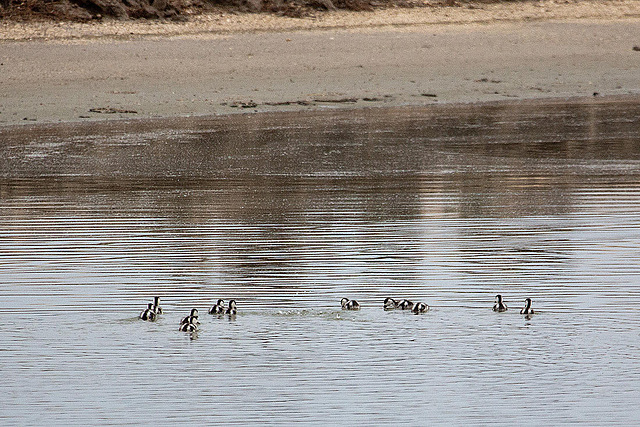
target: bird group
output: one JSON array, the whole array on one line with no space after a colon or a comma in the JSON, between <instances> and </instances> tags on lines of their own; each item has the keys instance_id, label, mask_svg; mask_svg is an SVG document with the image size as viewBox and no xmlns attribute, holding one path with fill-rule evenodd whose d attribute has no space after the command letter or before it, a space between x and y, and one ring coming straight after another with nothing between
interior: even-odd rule
<instances>
[{"instance_id":1,"label":"bird group","mask_svg":"<svg viewBox=\"0 0 640 427\"><path fill-rule=\"evenodd\" d=\"M227 315L231 317L235 316L237 313L237 305L235 300L230 300L227 307L224 306L224 302L222 299L218 299L217 303L209 309L209 314L216 315ZM194 307L187 316L181 319L179 327L179 331L190 332L197 331L200 323L198 319L198 310ZM140 313L139 319L153 322L157 320L159 314L162 314L162 309L159 305L159 297L156 296L153 303L149 303L147 308Z\"/></svg>"},{"instance_id":2,"label":"bird group","mask_svg":"<svg viewBox=\"0 0 640 427\"><path fill-rule=\"evenodd\" d=\"M400 310L409 310L415 314L419 314L426 313L431 308L425 302L415 302L405 299L401 299L397 300L388 296L383 303L383 309L387 311L399 309ZM209 309L208 313L213 315L234 317L237 313L237 305L235 300L231 299L226 307L223 299L218 299L216 303ZM186 332L192 332L197 331L200 323L198 319L198 310L194 307L188 315L181 320L179 330ZM149 303L147 308L140 313L139 318L146 321L156 321L159 314L162 314L162 309L159 305L159 297L156 296L153 303ZM360 310L360 304L355 300L346 298L342 298L340 302L343 310L355 311ZM498 294L495 298L495 303L493 307L493 312L504 312L508 310L507 306L503 299L502 295ZM526 298L524 307L520 310L520 314L528 316L533 315L534 311L531 306L532 302L531 298Z\"/></svg>"},{"instance_id":3,"label":"bird group","mask_svg":"<svg viewBox=\"0 0 640 427\"><path fill-rule=\"evenodd\" d=\"M218 299L215 305L212 306L209 310L209 314L214 315L221 315L225 314L229 315L233 315L237 314L237 308L236 301L232 299L229 303L228 307L225 307L223 299Z\"/></svg>"},{"instance_id":4,"label":"bird group","mask_svg":"<svg viewBox=\"0 0 640 427\"><path fill-rule=\"evenodd\" d=\"M234 317L237 313L237 305L235 300L230 300L228 307L224 307L224 300L220 299L208 310L209 314L221 316L226 314L230 317ZM198 310L194 307L188 316L185 317L181 320L179 330L185 332L194 332L198 330L198 326L200 323L198 320Z\"/></svg>"},{"instance_id":5,"label":"bird group","mask_svg":"<svg viewBox=\"0 0 640 427\"><path fill-rule=\"evenodd\" d=\"M508 310L507 306L505 303L501 294L497 294L495 298L495 303L493 307L493 312L504 312ZM529 316L534 314L534 310L532 308L532 302L531 298L525 298L525 306L520 310L520 314Z\"/></svg>"},{"instance_id":6,"label":"bird group","mask_svg":"<svg viewBox=\"0 0 640 427\"><path fill-rule=\"evenodd\" d=\"M383 303L383 309L387 311L399 309L402 310L410 310L415 314L426 313L431 308L426 303L420 302L415 303L406 299L397 300L388 296ZM341 305L343 310L360 310L360 304L355 300L350 300L347 298L342 298ZM498 294L495 298L495 303L493 307L493 312L504 312L508 309L503 299L502 295ZM533 315L534 311L531 306L532 302L531 298L525 298L525 306L520 310L520 314L527 315Z\"/></svg>"},{"instance_id":7,"label":"bird group","mask_svg":"<svg viewBox=\"0 0 640 427\"><path fill-rule=\"evenodd\" d=\"M159 297L156 296L153 303L149 303L146 309L140 313L139 318L146 321L156 321L158 316L158 315L162 314L162 309L159 305Z\"/></svg>"},{"instance_id":8,"label":"bird group","mask_svg":"<svg viewBox=\"0 0 640 427\"><path fill-rule=\"evenodd\" d=\"M384 300L383 305L384 310L386 311L398 309L403 310L409 310L416 314L426 313L429 309L429 307L426 303L420 302L415 303L407 299L397 300L389 297ZM351 300L347 298L341 298L341 305L343 310L350 310L355 311L360 309L360 304L355 300Z\"/></svg>"},{"instance_id":9,"label":"bird group","mask_svg":"<svg viewBox=\"0 0 640 427\"><path fill-rule=\"evenodd\" d=\"M409 310L416 314L426 313L430 308L427 304L423 302L419 302L415 303L409 300L405 299L397 300L393 298L387 297L383 303L383 307L385 311L395 310L396 309L405 310Z\"/></svg>"},{"instance_id":10,"label":"bird group","mask_svg":"<svg viewBox=\"0 0 640 427\"><path fill-rule=\"evenodd\" d=\"M198 319L198 310L195 308L193 308L188 316L184 317L180 322L179 330L185 332L193 332L198 330L198 326L200 323Z\"/></svg>"}]
</instances>

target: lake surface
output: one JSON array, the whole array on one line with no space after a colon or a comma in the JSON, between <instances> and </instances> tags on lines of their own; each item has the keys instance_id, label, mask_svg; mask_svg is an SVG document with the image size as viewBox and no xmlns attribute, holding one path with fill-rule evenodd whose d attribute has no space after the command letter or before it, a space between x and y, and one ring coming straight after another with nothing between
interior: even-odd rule
<instances>
[{"instance_id":1,"label":"lake surface","mask_svg":"<svg viewBox=\"0 0 640 427\"><path fill-rule=\"evenodd\" d=\"M405 423L410 425L516 423L551 425L576 423L632 425L640 422L640 104L637 100L593 100L346 111L0 128L0 425L192 424L291 424L339 425ZM381 309L385 296L425 301L432 309L423 315ZM235 319L211 317L205 311L218 298L237 300L239 312ZM154 295L160 295L164 313L155 324L136 319ZM195 334L178 332L178 322L194 306L200 310L201 329ZM340 298L356 298L363 307L358 313L340 310ZM499 314L491 310L496 293L503 294L510 310ZM528 320L518 313L528 296L538 312Z\"/></svg>"}]
</instances>

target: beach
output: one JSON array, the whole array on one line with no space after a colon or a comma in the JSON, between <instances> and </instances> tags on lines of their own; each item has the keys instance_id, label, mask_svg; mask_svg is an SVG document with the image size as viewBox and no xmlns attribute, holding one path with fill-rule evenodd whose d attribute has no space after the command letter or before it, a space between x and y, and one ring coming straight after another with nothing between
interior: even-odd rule
<instances>
[{"instance_id":1,"label":"beach","mask_svg":"<svg viewBox=\"0 0 640 427\"><path fill-rule=\"evenodd\" d=\"M0 26L0 125L216 115L254 112L485 102L547 98L634 96L640 95L640 1L611 2L478 4L471 7L403 9L369 12L333 12L302 19L259 14L206 14L182 23L143 21L109 21L91 24L27 23L4 22Z\"/></svg>"}]
</instances>

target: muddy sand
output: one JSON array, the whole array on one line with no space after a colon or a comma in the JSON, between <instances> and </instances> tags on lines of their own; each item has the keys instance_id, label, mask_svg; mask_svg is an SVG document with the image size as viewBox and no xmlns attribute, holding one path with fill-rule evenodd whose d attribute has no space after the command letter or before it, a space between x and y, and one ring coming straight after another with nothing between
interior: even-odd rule
<instances>
[{"instance_id":1,"label":"muddy sand","mask_svg":"<svg viewBox=\"0 0 640 427\"><path fill-rule=\"evenodd\" d=\"M229 15L221 12L195 17L184 23L125 22L113 21L92 24L0 23L0 125L134 118L165 117L294 110L440 104L544 98L596 97L617 95L640 96L640 1L609 2L476 4L470 7L327 13L301 20L267 15Z\"/></svg>"}]
</instances>

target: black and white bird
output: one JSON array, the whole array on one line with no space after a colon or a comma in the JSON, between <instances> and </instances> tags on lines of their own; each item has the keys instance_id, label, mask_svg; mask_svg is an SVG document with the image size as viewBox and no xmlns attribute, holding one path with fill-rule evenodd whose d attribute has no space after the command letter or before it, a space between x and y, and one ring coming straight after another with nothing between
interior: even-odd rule
<instances>
[{"instance_id":1,"label":"black and white bird","mask_svg":"<svg viewBox=\"0 0 640 427\"><path fill-rule=\"evenodd\" d=\"M182 325L186 323L191 323L195 325L199 325L198 316L198 310L195 308L193 308L188 316L184 317L180 322L181 326Z\"/></svg>"},{"instance_id":2,"label":"black and white bird","mask_svg":"<svg viewBox=\"0 0 640 427\"><path fill-rule=\"evenodd\" d=\"M209 314L216 315L224 314L226 310L225 311L224 300L222 299L218 299L216 304L211 307L209 311Z\"/></svg>"},{"instance_id":3,"label":"black and white bird","mask_svg":"<svg viewBox=\"0 0 640 427\"><path fill-rule=\"evenodd\" d=\"M505 303L504 303L502 295L498 294L495 298L495 303L493 307L493 311L496 312L503 312L508 310L508 309Z\"/></svg>"},{"instance_id":4,"label":"black and white bird","mask_svg":"<svg viewBox=\"0 0 640 427\"><path fill-rule=\"evenodd\" d=\"M163 310L162 309L159 305L159 299L161 299L157 296L155 296L153 306L154 304L154 311L155 311L157 315L163 314Z\"/></svg>"},{"instance_id":5,"label":"black and white bird","mask_svg":"<svg viewBox=\"0 0 640 427\"><path fill-rule=\"evenodd\" d=\"M535 314L534 313L534 311L531 306L532 305L532 301L531 298L526 298L525 300L525 304L524 308L521 309L520 314L529 315Z\"/></svg>"},{"instance_id":6,"label":"black and white bird","mask_svg":"<svg viewBox=\"0 0 640 427\"><path fill-rule=\"evenodd\" d=\"M398 301L397 307L403 310L410 310L413 308L414 304L413 302L409 300L404 299L399 302Z\"/></svg>"},{"instance_id":7,"label":"black and white bird","mask_svg":"<svg viewBox=\"0 0 640 427\"><path fill-rule=\"evenodd\" d=\"M341 305L343 310L350 310L355 311L360 309L360 304L355 300L350 300L347 298L342 298L341 301Z\"/></svg>"},{"instance_id":8,"label":"black and white bird","mask_svg":"<svg viewBox=\"0 0 640 427\"><path fill-rule=\"evenodd\" d=\"M429 309L429 306L425 303L421 302L417 302L419 303L414 304L412 310L413 313L416 314L426 313Z\"/></svg>"},{"instance_id":9,"label":"black and white bird","mask_svg":"<svg viewBox=\"0 0 640 427\"><path fill-rule=\"evenodd\" d=\"M155 321L157 317L157 315L153 308L153 303L148 303L148 308L144 310L140 313L139 318L146 321Z\"/></svg>"},{"instance_id":10,"label":"black and white bird","mask_svg":"<svg viewBox=\"0 0 640 427\"><path fill-rule=\"evenodd\" d=\"M225 312L225 314L232 316L235 316L237 313L237 308L236 301L232 299L232 300L229 301L229 305Z\"/></svg>"},{"instance_id":11,"label":"black and white bird","mask_svg":"<svg viewBox=\"0 0 640 427\"><path fill-rule=\"evenodd\" d=\"M182 323L181 322L179 329L180 331L185 332L193 332L198 330L198 328L197 324L189 321L186 322ZM193 316L187 316L190 318Z\"/></svg>"},{"instance_id":12,"label":"black and white bird","mask_svg":"<svg viewBox=\"0 0 640 427\"><path fill-rule=\"evenodd\" d=\"M385 311L393 310L398 307L398 303L395 299L388 297L384 299L383 307Z\"/></svg>"}]
</instances>

